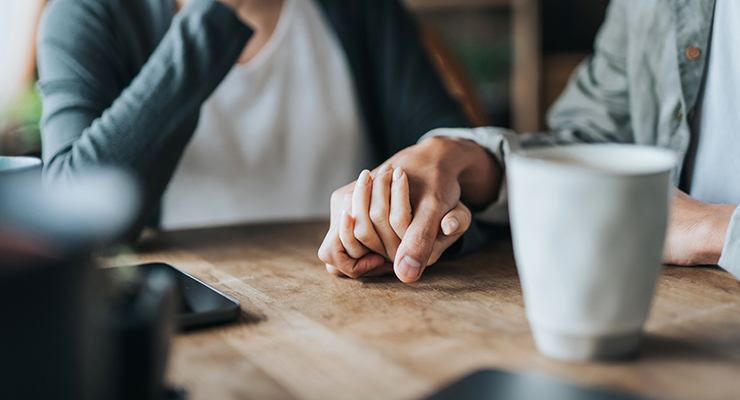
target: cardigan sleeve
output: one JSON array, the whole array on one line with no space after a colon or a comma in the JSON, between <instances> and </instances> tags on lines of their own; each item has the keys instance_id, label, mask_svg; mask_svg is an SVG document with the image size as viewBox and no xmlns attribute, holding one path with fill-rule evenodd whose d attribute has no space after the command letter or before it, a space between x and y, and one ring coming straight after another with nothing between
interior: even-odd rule
<instances>
[{"instance_id":1,"label":"cardigan sleeve","mask_svg":"<svg viewBox=\"0 0 740 400\"><path fill-rule=\"evenodd\" d=\"M153 51L146 53L143 49L156 33L157 23L139 26L125 16L147 14L140 11L132 14L130 7L140 3L123 0L54 0L45 11L38 38L39 86L43 101L43 116L41 125L45 179L55 181L73 180L79 172L105 165L127 170L140 179L144 190L144 212L148 214L154 210L193 130L181 129L182 124L196 120L201 105L231 69L252 34L252 30L241 22L231 10L215 0L194 0L180 13L162 27L161 40L153 44ZM137 231L144 225L143 216ZM145 15L154 20L158 15ZM142 63L136 65L137 55ZM150 36L142 39L142 32Z\"/></svg>"}]
</instances>

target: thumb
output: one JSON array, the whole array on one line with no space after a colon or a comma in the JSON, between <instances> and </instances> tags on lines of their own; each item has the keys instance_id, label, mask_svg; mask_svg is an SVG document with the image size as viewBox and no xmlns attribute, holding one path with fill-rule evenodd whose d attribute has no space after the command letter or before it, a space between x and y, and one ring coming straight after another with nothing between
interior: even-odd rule
<instances>
[{"instance_id":1,"label":"thumb","mask_svg":"<svg viewBox=\"0 0 740 400\"><path fill-rule=\"evenodd\" d=\"M439 207L432 207L424 208L420 207L413 219L409 227L406 231L396 254L394 265L394 271L399 279L405 283L412 283L417 281L421 276L431 256L434 244L440 229L440 222L445 214L445 210L440 210Z\"/></svg>"},{"instance_id":2,"label":"thumb","mask_svg":"<svg viewBox=\"0 0 740 400\"><path fill-rule=\"evenodd\" d=\"M431 256L427 263L429 265L434 264L448 248L458 240L469 228L472 222L472 215L469 209L460 201L455 209L446 214L441 223L441 233L436 239Z\"/></svg>"}]
</instances>

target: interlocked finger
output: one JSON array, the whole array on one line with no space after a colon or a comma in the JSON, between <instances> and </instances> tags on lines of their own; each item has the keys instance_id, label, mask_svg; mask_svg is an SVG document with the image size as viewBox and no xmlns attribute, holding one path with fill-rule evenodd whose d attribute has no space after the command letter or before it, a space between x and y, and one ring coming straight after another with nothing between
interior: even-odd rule
<instances>
[{"instance_id":1,"label":"interlocked finger","mask_svg":"<svg viewBox=\"0 0 740 400\"><path fill-rule=\"evenodd\" d=\"M340 239L347 253L351 258L358 259L368 253L368 249L357 240L354 235L354 221L353 217L343 209L340 222L339 233Z\"/></svg>"},{"instance_id":2,"label":"interlocked finger","mask_svg":"<svg viewBox=\"0 0 740 400\"><path fill-rule=\"evenodd\" d=\"M385 254L385 249L381 240L374 228L369 213L373 184L372 179L368 170L364 170L360 175L356 184L352 198L352 214L354 225L354 237L363 245L372 251L379 254Z\"/></svg>"},{"instance_id":3,"label":"interlocked finger","mask_svg":"<svg viewBox=\"0 0 740 400\"><path fill-rule=\"evenodd\" d=\"M390 223L390 204L391 192L392 170L389 166L380 170L373 181L372 195L369 215L375 231L379 236L383 246L384 246L386 259L391 261L395 258L395 254L401 239L397 236Z\"/></svg>"},{"instance_id":4,"label":"interlocked finger","mask_svg":"<svg viewBox=\"0 0 740 400\"><path fill-rule=\"evenodd\" d=\"M401 166L394 168L392 178L391 193L389 222L397 237L403 238L412 220L412 211L410 202L408 178Z\"/></svg>"}]
</instances>

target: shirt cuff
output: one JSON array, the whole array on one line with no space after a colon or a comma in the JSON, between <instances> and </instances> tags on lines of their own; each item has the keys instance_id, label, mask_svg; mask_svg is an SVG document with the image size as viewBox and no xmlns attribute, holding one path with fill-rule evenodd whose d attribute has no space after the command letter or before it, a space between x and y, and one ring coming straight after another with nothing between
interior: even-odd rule
<instances>
[{"instance_id":1,"label":"shirt cuff","mask_svg":"<svg viewBox=\"0 0 740 400\"><path fill-rule=\"evenodd\" d=\"M504 161L505 155L510 153L511 144L517 141L514 131L502 128L492 127L480 127L478 128L440 128L429 131L419 139L419 142L434 137L442 137L454 139L470 140L486 149L496 160L502 168L502 180L498 195L496 200L482 211L476 213L476 217L482 221L487 222L501 224L508 224L507 182L504 171L505 165Z\"/></svg>"},{"instance_id":2,"label":"shirt cuff","mask_svg":"<svg viewBox=\"0 0 740 400\"><path fill-rule=\"evenodd\" d=\"M718 265L740 279L740 206L735 209L733 214L727 231L721 256L719 260Z\"/></svg>"}]
</instances>

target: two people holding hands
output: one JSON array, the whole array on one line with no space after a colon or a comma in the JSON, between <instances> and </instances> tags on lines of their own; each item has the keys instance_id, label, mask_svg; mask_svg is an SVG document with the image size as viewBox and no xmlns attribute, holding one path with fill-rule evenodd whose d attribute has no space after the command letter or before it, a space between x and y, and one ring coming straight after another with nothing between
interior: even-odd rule
<instances>
[{"instance_id":1,"label":"two people holding hands","mask_svg":"<svg viewBox=\"0 0 740 400\"><path fill-rule=\"evenodd\" d=\"M331 202L332 211L330 229L319 251L319 257L325 262L330 273L352 277L371 276L394 272L401 281L408 283L417 281L427 266L432 264L467 231L473 221L471 211L464 203L476 208L482 208L491 203L497 194L501 176L499 164L484 148L470 141L438 137L432 137L401 151L372 172L363 171L357 181L334 192Z\"/></svg>"},{"instance_id":2,"label":"two people holding hands","mask_svg":"<svg viewBox=\"0 0 740 400\"><path fill-rule=\"evenodd\" d=\"M673 171L672 179L675 187L664 255L664 263L683 266L717 265L740 278L740 187L736 178L740 173L737 154L740 149L740 118L737 110L740 105L740 79L735 72L740 68L738 53L740 46L740 4L731 0L717 0L679 4L675 2L644 1L637 8L632 0L615 0L610 3L606 19L600 30L594 46L595 50L575 71L568 86L548 114L548 134L529 134L514 136L495 128L478 128L470 130L453 130L447 135L468 138L484 146L502 167L494 173L495 177L478 188L498 190L501 170L506 162L507 146L531 147L580 143L632 143L669 148L676 153L680 161ZM394 259L397 274L401 277L403 256L413 248L430 249L429 243L441 228L430 223L424 239L404 236ZM436 213L434 220L440 222L443 213ZM415 213L413 218L422 217L426 213ZM414 187L412 183L411 193L413 206ZM421 205L417 205L414 211L421 211ZM419 252L424 256L432 252Z\"/></svg>"},{"instance_id":3,"label":"two people holding hands","mask_svg":"<svg viewBox=\"0 0 740 400\"><path fill-rule=\"evenodd\" d=\"M144 211L128 237L134 239L145 225L172 228L211 226L281 218L301 219L329 215L332 223L318 254L330 273L356 278L393 272L404 282L415 282L444 251L467 252L480 244L474 213L505 197L503 175L508 143L523 147L574 143L619 142L671 147L683 162L673 172L677 189L666 246L665 262L680 265L717 264L740 277L740 223L737 163L728 162L740 147L735 135L740 122L725 104L740 105L740 81L725 72L738 70L737 57L727 57L727 40L739 44L740 7L730 0L706 1L677 6L672 2L646 1L636 8L631 0L613 0L596 42L594 54L583 62L549 115L550 133L516 136L497 128L468 129L458 106L446 92L420 44L414 21L397 0L190 0L186 6L174 0L56 0L47 7L38 38L39 87L43 100L42 136L45 180L73 179L78 171L106 164L126 168L144 183ZM361 173L357 181L328 194L381 160L387 160L374 170Z\"/></svg>"}]
</instances>

